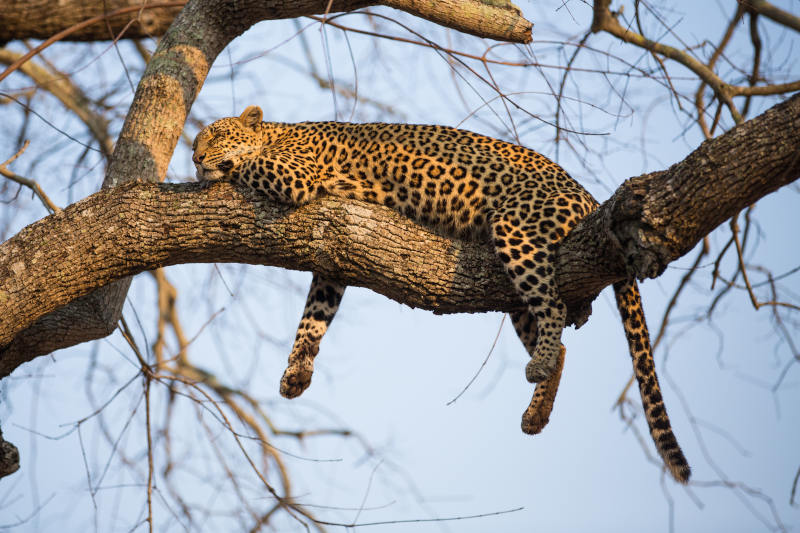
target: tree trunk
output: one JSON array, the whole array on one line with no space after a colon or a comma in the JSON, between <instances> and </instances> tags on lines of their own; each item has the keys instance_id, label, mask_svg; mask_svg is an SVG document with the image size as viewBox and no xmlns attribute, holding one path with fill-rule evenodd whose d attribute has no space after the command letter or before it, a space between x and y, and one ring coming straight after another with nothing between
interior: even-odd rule
<instances>
[{"instance_id":1,"label":"tree trunk","mask_svg":"<svg viewBox=\"0 0 800 533\"><path fill-rule=\"evenodd\" d=\"M442 313L496 310L509 311L519 307L519 300L486 243L471 243L440 237L383 206L328 198L297 209L273 204L249 191L227 185L132 183L100 192L31 225L0 246L0 347L0 377L39 354L17 338L38 318L106 284L143 271L167 265L194 262L239 262L317 271L343 283L368 287L400 302ZM564 239L559 251L558 288L570 310L570 321L581 324L587 316L588 305L604 286L632 275L641 278L658 276L669 263L687 252L717 225L763 196L800 177L800 94L701 146L681 162L666 170L627 180L614 195Z\"/></svg>"}]
</instances>

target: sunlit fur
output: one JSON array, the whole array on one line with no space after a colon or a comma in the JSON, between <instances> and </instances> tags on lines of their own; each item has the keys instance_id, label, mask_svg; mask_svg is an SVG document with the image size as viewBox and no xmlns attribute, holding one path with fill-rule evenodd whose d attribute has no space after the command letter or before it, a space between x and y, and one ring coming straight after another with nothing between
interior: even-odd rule
<instances>
[{"instance_id":1,"label":"sunlit fur","mask_svg":"<svg viewBox=\"0 0 800 533\"><path fill-rule=\"evenodd\" d=\"M488 236L505 270L529 311L512 315L512 321L531 358L526 368L526 379L540 384L523 416L522 429L535 434L546 424L563 362L561 336L567 311L557 291L554 263L558 242L584 217L598 207L596 201L558 165L530 149L474 133L442 126L373 123L355 124L332 122L287 124L262 122L262 109L250 105L241 116L221 119L201 130L195 141L193 158L199 180L232 180L261 192L279 202L300 205L325 193L385 205L423 224L431 225L453 236L468 234ZM686 483L690 470L672 432L655 373L649 339L636 283L632 280L614 286L651 434L658 450L675 478ZM319 343L339 305L345 287L315 275L287 370L281 382L281 394L294 398L309 386Z\"/></svg>"}]
</instances>

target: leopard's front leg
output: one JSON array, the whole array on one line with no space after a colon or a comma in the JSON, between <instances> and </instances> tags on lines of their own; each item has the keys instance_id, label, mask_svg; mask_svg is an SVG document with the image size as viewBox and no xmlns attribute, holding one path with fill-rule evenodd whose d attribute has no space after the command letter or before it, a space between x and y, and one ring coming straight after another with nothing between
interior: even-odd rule
<instances>
[{"instance_id":1,"label":"leopard's front leg","mask_svg":"<svg viewBox=\"0 0 800 533\"><path fill-rule=\"evenodd\" d=\"M290 145L294 138L287 141L265 146L258 157L244 163L237 176L240 181L282 203L301 205L309 202L324 192L315 155L311 149ZM313 373L314 359L318 353L321 340L338 309L345 287L319 275L314 274L287 367L281 379L280 394L287 398L295 398L304 392L310 385Z\"/></svg>"},{"instance_id":2,"label":"leopard's front leg","mask_svg":"<svg viewBox=\"0 0 800 533\"><path fill-rule=\"evenodd\" d=\"M295 341L288 360L288 366L281 379L280 388L281 395L287 398L295 398L304 392L310 385L313 373L314 359L318 353L321 340L337 311L346 286L331 281L316 273L313 277L301 320L299 324Z\"/></svg>"}]
</instances>

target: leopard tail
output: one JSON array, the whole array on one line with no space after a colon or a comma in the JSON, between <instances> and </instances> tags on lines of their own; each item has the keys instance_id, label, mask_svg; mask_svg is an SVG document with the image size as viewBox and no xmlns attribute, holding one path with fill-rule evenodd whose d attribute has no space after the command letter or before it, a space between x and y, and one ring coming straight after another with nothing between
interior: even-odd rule
<instances>
[{"instance_id":1,"label":"leopard tail","mask_svg":"<svg viewBox=\"0 0 800 533\"><path fill-rule=\"evenodd\" d=\"M651 436L660 455L674 478L681 483L687 483L691 473L690 468L672 430L670 422L663 400L655 369L653 356L638 287L635 280L616 282L614 288L618 309L621 316L633 363L634 373L638 382L644 410Z\"/></svg>"}]
</instances>

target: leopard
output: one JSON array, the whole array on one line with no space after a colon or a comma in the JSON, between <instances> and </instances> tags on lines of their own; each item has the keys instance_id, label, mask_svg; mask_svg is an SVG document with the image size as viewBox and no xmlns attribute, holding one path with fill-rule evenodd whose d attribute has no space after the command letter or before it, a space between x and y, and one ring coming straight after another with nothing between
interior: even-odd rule
<instances>
[{"instance_id":1,"label":"leopard","mask_svg":"<svg viewBox=\"0 0 800 533\"><path fill-rule=\"evenodd\" d=\"M308 122L288 123L264 122L261 107L251 105L238 116L222 118L204 127L194 139L192 159L199 182L227 181L251 189L278 203L300 206L325 195L382 205L449 237L481 239L490 244L521 301L519 311L510 313L511 323L530 357L525 370L526 379L536 385L532 399L522 416L522 431L531 435L540 432L549 420L564 364L565 350L560 338L566 325L567 309L559 295L556 280L556 254L560 241L584 218L599 207L598 202L560 166L543 155L519 145L449 126L385 123ZM637 282L632 277L612 284L620 314L650 434L668 472L680 483L688 483L691 471L671 427L654 366L653 355ZM339 308L346 286L315 272L279 391L286 398L296 398L310 386L319 345Z\"/></svg>"}]
</instances>

